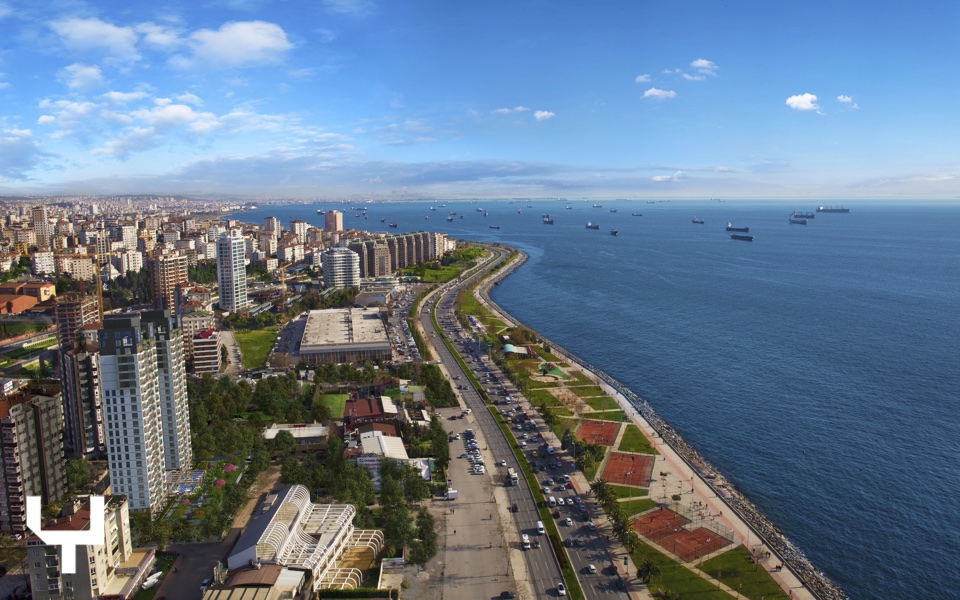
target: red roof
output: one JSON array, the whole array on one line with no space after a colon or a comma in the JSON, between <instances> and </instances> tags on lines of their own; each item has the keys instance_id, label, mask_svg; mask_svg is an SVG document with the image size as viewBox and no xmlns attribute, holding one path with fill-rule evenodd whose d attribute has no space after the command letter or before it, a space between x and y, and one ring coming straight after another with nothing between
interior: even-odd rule
<instances>
[{"instance_id":1,"label":"red roof","mask_svg":"<svg viewBox=\"0 0 960 600\"><path fill-rule=\"evenodd\" d=\"M364 418L381 417L385 414L378 398L365 398L357 400L350 400L345 403L344 416L346 418L360 419Z\"/></svg>"}]
</instances>

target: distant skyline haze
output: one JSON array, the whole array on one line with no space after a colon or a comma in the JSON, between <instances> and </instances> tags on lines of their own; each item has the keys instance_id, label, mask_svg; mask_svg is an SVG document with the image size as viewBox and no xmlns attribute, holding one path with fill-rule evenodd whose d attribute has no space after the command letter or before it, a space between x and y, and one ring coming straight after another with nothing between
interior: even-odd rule
<instances>
[{"instance_id":1,"label":"distant skyline haze","mask_svg":"<svg viewBox=\"0 0 960 600\"><path fill-rule=\"evenodd\" d=\"M773 3L750 0L722 4L701 0L678 3L554 3L536 0L466 4L430 0L390 2L379 0L215 0L145 3L71 0L0 0L0 194L184 193L296 198L362 196L386 199L425 197L524 197L924 199L960 200L960 119L954 105L960 83L952 74L960 51L960 5L951 3L837 2Z\"/></svg>"}]
</instances>

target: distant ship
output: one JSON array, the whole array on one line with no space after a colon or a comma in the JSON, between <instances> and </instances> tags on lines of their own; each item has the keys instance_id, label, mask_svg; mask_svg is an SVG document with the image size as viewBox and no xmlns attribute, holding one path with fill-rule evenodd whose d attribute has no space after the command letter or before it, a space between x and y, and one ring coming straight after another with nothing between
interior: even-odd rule
<instances>
[{"instance_id":1,"label":"distant ship","mask_svg":"<svg viewBox=\"0 0 960 600\"><path fill-rule=\"evenodd\" d=\"M810 212L794 211L791 215L791 217L796 218L811 219L815 218L816 214L814 212Z\"/></svg>"},{"instance_id":2,"label":"distant ship","mask_svg":"<svg viewBox=\"0 0 960 600\"><path fill-rule=\"evenodd\" d=\"M488 217L489 213L486 211L484 211L484 217Z\"/></svg>"},{"instance_id":3,"label":"distant ship","mask_svg":"<svg viewBox=\"0 0 960 600\"><path fill-rule=\"evenodd\" d=\"M569 205L564 208L567 210L572 210L572 206L569 206Z\"/></svg>"},{"instance_id":4,"label":"distant ship","mask_svg":"<svg viewBox=\"0 0 960 600\"><path fill-rule=\"evenodd\" d=\"M617 213L617 210L619 209L610 209L610 212L613 213Z\"/></svg>"},{"instance_id":5,"label":"distant ship","mask_svg":"<svg viewBox=\"0 0 960 600\"><path fill-rule=\"evenodd\" d=\"M803 218L790 218L788 223L792 224L807 225L807 219Z\"/></svg>"},{"instance_id":6,"label":"distant ship","mask_svg":"<svg viewBox=\"0 0 960 600\"><path fill-rule=\"evenodd\" d=\"M695 216L692 220L692 223L695 224L704 224L704 222L703 220L696 217Z\"/></svg>"},{"instance_id":7,"label":"distant ship","mask_svg":"<svg viewBox=\"0 0 960 600\"><path fill-rule=\"evenodd\" d=\"M642 216L642 213L631 213L631 216Z\"/></svg>"},{"instance_id":8,"label":"distant ship","mask_svg":"<svg viewBox=\"0 0 960 600\"><path fill-rule=\"evenodd\" d=\"M519 209L517 212L517 214L521 214L522 216L522 209Z\"/></svg>"},{"instance_id":9,"label":"distant ship","mask_svg":"<svg viewBox=\"0 0 960 600\"><path fill-rule=\"evenodd\" d=\"M387 225L391 228L396 228L398 227L397 223L393 222L392 222Z\"/></svg>"},{"instance_id":10,"label":"distant ship","mask_svg":"<svg viewBox=\"0 0 960 600\"><path fill-rule=\"evenodd\" d=\"M735 240L749 241L753 242L754 236L750 235L736 234L732 234L730 237Z\"/></svg>"},{"instance_id":11,"label":"distant ship","mask_svg":"<svg viewBox=\"0 0 960 600\"><path fill-rule=\"evenodd\" d=\"M849 213L851 209L840 207L832 207L818 206L815 212L822 213Z\"/></svg>"},{"instance_id":12,"label":"distant ship","mask_svg":"<svg viewBox=\"0 0 960 600\"><path fill-rule=\"evenodd\" d=\"M490 225L489 228L492 229L500 229L500 226L498 225Z\"/></svg>"},{"instance_id":13,"label":"distant ship","mask_svg":"<svg viewBox=\"0 0 960 600\"><path fill-rule=\"evenodd\" d=\"M728 222L726 228L726 232L748 232L750 227L734 227L731 222Z\"/></svg>"},{"instance_id":14,"label":"distant ship","mask_svg":"<svg viewBox=\"0 0 960 600\"><path fill-rule=\"evenodd\" d=\"M612 230L610 232L612 236L617 236L619 235L619 231L615 229L610 229Z\"/></svg>"},{"instance_id":15,"label":"distant ship","mask_svg":"<svg viewBox=\"0 0 960 600\"><path fill-rule=\"evenodd\" d=\"M598 230L599 228L599 224L589 221L585 224L587 229L591 229Z\"/></svg>"},{"instance_id":16,"label":"distant ship","mask_svg":"<svg viewBox=\"0 0 960 600\"><path fill-rule=\"evenodd\" d=\"M454 220L453 217L454 216L448 216L447 219L448 222L452 222Z\"/></svg>"},{"instance_id":17,"label":"distant ship","mask_svg":"<svg viewBox=\"0 0 960 600\"><path fill-rule=\"evenodd\" d=\"M430 211L436 211L436 208L431 206L430 209Z\"/></svg>"},{"instance_id":18,"label":"distant ship","mask_svg":"<svg viewBox=\"0 0 960 600\"><path fill-rule=\"evenodd\" d=\"M548 215L550 214L544 214L542 220L543 224L554 224L554 220Z\"/></svg>"},{"instance_id":19,"label":"distant ship","mask_svg":"<svg viewBox=\"0 0 960 600\"><path fill-rule=\"evenodd\" d=\"M477 208L476 211L477 212L483 212L485 211L481 208Z\"/></svg>"},{"instance_id":20,"label":"distant ship","mask_svg":"<svg viewBox=\"0 0 960 600\"><path fill-rule=\"evenodd\" d=\"M600 204L593 204L593 207L596 208L602 208L602 205Z\"/></svg>"},{"instance_id":21,"label":"distant ship","mask_svg":"<svg viewBox=\"0 0 960 600\"><path fill-rule=\"evenodd\" d=\"M381 218L380 220L381 224L383 222L385 222L385 218Z\"/></svg>"},{"instance_id":22,"label":"distant ship","mask_svg":"<svg viewBox=\"0 0 960 600\"><path fill-rule=\"evenodd\" d=\"M462 219L464 218L464 215L459 215L459 218Z\"/></svg>"},{"instance_id":23,"label":"distant ship","mask_svg":"<svg viewBox=\"0 0 960 600\"><path fill-rule=\"evenodd\" d=\"M318 209L317 212L317 214L324 214L325 211L321 209Z\"/></svg>"}]
</instances>

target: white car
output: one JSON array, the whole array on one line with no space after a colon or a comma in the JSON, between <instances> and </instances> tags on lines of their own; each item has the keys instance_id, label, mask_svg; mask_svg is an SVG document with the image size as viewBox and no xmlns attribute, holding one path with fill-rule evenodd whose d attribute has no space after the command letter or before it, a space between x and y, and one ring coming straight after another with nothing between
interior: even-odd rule
<instances>
[{"instance_id":1,"label":"white car","mask_svg":"<svg viewBox=\"0 0 960 600\"><path fill-rule=\"evenodd\" d=\"M501 460L499 463L500 466L502 467L506 467L507 465L507 461L505 460Z\"/></svg>"},{"instance_id":2,"label":"white car","mask_svg":"<svg viewBox=\"0 0 960 600\"><path fill-rule=\"evenodd\" d=\"M557 589L558 595L562 596L566 596L567 594L565 586L561 581L557 585Z\"/></svg>"}]
</instances>

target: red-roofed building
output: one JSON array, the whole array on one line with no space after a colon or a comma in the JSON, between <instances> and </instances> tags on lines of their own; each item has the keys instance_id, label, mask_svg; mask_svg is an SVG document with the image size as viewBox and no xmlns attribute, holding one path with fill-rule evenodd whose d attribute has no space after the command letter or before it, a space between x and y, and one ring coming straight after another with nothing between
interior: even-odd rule
<instances>
[{"instance_id":1,"label":"red-roofed building","mask_svg":"<svg viewBox=\"0 0 960 600\"><path fill-rule=\"evenodd\" d=\"M30 296L15 294L0 294L0 314L18 314L31 309L38 303L36 298Z\"/></svg>"}]
</instances>

